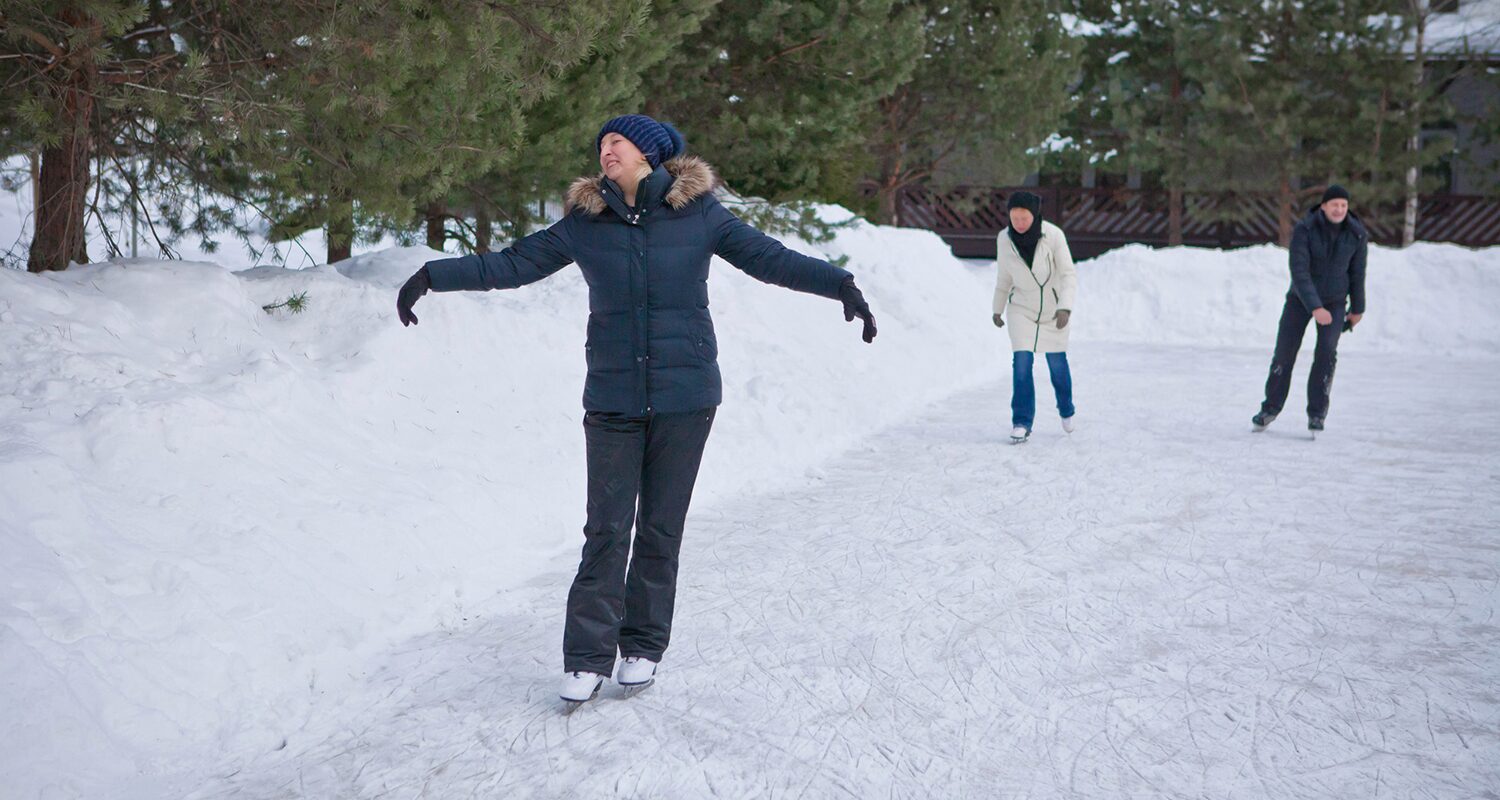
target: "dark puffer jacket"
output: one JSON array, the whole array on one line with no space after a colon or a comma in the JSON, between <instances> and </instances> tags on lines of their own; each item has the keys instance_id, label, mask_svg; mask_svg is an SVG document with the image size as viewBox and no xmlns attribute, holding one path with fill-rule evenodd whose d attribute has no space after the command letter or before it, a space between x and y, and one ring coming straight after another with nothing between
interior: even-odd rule
<instances>
[{"instance_id":1,"label":"dark puffer jacket","mask_svg":"<svg viewBox=\"0 0 1500 800\"><path fill-rule=\"evenodd\" d=\"M587 331L587 376L583 397L584 409L640 415L694 410L718 405L723 397L715 333L708 307L707 281L711 256L718 255L760 281L836 299L849 272L794 252L735 217L711 194L717 179L708 163L687 155L659 165L638 187L636 208L627 207L619 188L602 176L579 178L568 191L565 217L547 229L521 239L502 252L428 262L433 291L510 289L541 280L576 260L589 287L589 321Z\"/></svg>"},{"instance_id":2,"label":"dark puffer jacket","mask_svg":"<svg viewBox=\"0 0 1500 800\"><path fill-rule=\"evenodd\" d=\"M1347 297L1350 313L1363 314L1365 307L1365 275L1369 234L1367 230L1352 212L1347 216L1342 226L1335 226L1327 221L1320 207L1315 207L1295 226L1289 252L1291 286L1288 295L1299 299L1309 312L1317 308L1342 308Z\"/></svg>"}]
</instances>

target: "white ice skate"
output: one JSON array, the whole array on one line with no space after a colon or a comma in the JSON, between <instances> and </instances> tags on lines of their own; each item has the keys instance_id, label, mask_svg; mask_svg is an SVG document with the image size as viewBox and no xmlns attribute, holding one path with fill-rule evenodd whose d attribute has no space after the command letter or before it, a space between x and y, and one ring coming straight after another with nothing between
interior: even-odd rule
<instances>
[{"instance_id":1,"label":"white ice skate","mask_svg":"<svg viewBox=\"0 0 1500 800\"><path fill-rule=\"evenodd\" d=\"M643 657L626 657L621 662L617 672L616 680L622 687L633 688L643 688L654 682L654 677L658 663Z\"/></svg>"},{"instance_id":2,"label":"white ice skate","mask_svg":"<svg viewBox=\"0 0 1500 800\"><path fill-rule=\"evenodd\" d=\"M580 704L590 700L597 695L605 679L604 675L591 672L574 671L565 673L560 686L559 695L562 700L575 704Z\"/></svg>"},{"instance_id":3,"label":"white ice skate","mask_svg":"<svg viewBox=\"0 0 1500 800\"><path fill-rule=\"evenodd\" d=\"M1070 434L1075 430L1074 417L1070 416L1071 417L1065 417L1061 419L1061 424L1064 431Z\"/></svg>"},{"instance_id":4,"label":"white ice skate","mask_svg":"<svg viewBox=\"0 0 1500 800\"><path fill-rule=\"evenodd\" d=\"M1027 428L1020 426L1014 426L1011 432L1010 439L1012 444L1018 444L1026 442L1028 440L1030 432Z\"/></svg>"}]
</instances>

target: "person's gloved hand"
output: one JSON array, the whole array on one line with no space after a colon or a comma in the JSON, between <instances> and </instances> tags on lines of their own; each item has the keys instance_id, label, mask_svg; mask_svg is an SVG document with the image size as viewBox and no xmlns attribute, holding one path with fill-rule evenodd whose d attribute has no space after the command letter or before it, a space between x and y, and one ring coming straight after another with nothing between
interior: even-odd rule
<instances>
[{"instance_id":1,"label":"person's gloved hand","mask_svg":"<svg viewBox=\"0 0 1500 800\"><path fill-rule=\"evenodd\" d=\"M1003 328L1005 324L1004 320L1003 315L998 313L992 315L993 322L997 328Z\"/></svg>"},{"instance_id":2,"label":"person's gloved hand","mask_svg":"<svg viewBox=\"0 0 1500 800\"><path fill-rule=\"evenodd\" d=\"M1060 329L1066 328L1070 320L1070 310L1062 309L1064 310L1058 310L1055 315L1057 326Z\"/></svg>"},{"instance_id":3,"label":"person's gloved hand","mask_svg":"<svg viewBox=\"0 0 1500 800\"><path fill-rule=\"evenodd\" d=\"M428 292L431 287L430 275L425 265L411 276L399 290L397 304L398 316L404 327L419 323L418 319L411 309L417 300Z\"/></svg>"},{"instance_id":4,"label":"person's gloved hand","mask_svg":"<svg viewBox=\"0 0 1500 800\"><path fill-rule=\"evenodd\" d=\"M877 331L874 318L866 301L851 276L845 279L841 285L839 297L843 305L846 321L853 321L857 315L863 322L862 339L867 343L872 342L876 335Z\"/></svg>"}]
</instances>

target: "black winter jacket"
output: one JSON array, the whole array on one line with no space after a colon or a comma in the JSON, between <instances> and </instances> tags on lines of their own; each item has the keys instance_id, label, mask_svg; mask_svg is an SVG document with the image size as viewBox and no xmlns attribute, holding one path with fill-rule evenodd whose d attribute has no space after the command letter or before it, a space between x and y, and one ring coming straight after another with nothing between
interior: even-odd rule
<instances>
[{"instance_id":1,"label":"black winter jacket","mask_svg":"<svg viewBox=\"0 0 1500 800\"><path fill-rule=\"evenodd\" d=\"M539 281L576 260L590 289L586 353L588 371L583 396L584 409L641 415L687 411L720 405L722 395L716 337L708 306L707 281L711 256L718 255L758 280L835 299L849 273L820 260L794 252L735 217L711 194L717 180L709 164L694 156L682 156L659 165L637 188L637 207L627 207L619 188L601 175L577 179L568 192L565 217L549 228L523 238L501 252L428 262L433 291L508 289Z\"/></svg>"},{"instance_id":2,"label":"black winter jacket","mask_svg":"<svg viewBox=\"0 0 1500 800\"><path fill-rule=\"evenodd\" d=\"M1348 298L1350 313L1363 314L1365 307L1365 279L1368 239L1368 231L1351 211L1342 226L1333 226L1326 219L1320 207L1315 207L1295 226L1289 252L1291 286L1287 296L1298 298L1309 312L1317 308L1342 307Z\"/></svg>"}]
</instances>

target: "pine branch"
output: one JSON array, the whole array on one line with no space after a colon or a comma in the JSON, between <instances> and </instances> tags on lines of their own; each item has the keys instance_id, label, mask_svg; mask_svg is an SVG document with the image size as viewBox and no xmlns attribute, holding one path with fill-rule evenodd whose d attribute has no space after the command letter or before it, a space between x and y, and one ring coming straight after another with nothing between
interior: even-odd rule
<instances>
[{"instance_id":1,"label":"pine branch","mask_svg":"<svg viewBox=\"0 0 1500 800\"><path fill-rule=\"evenodd\" d=\"M282 308L287 308L291 313L296 314L302 313L306 309L308 304L307 295L307 290L293 295L278 303L262 305L262 308L266 313L271 314L277 309Z\"/></svg>"},{"instance_id":2,"label":"pine branch","mask_svg":"<svg viewBox=\"0 0 1500 800\"><path fill-rule=\"evenodd\" d=\"M550 47L557 47L557 42L529 20L524 17L513 5L497 0L487 0L486 4L490 7L503 13L514 21L530 35L540 40Z\"/></svg>"},{"instance_id":3,"label":"pine branch","mask_svg":"<svg viewBox=\"0 0 1500 800\"><path fill-rule=\"evenodd\" d=\"M764 60L761 64L768 65L774 63L784 57L814 46L823 42L827 37L821 34L808 41L783 50L772 55Z\"/></svg>"},{"instance_id":4,"label":"pine branch","mask_svg":"<svg viewBox=\"0 0 1500 800\"><path fill-rule=\"evenodd\" d=\"M63 60L67 58L67 53L58 45L41 33L31 28L10 23L2 16L0 16L0 25L20 34L36 43L45 49L57 60Z\"/></svg>"}]
</instances>

